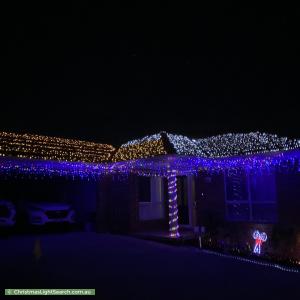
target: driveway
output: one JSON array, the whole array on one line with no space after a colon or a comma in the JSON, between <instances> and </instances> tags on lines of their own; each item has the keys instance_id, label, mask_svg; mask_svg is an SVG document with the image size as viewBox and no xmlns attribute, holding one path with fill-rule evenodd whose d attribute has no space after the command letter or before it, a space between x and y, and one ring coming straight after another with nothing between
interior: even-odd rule
<instances>
[{"instance_id":1,"label":"driveway","mask_svg":"<svg viewBox=\"0 0 300 300\"><path fill-rule=\"evenodd\" d=\"M171 299L253 299L299 299L300 291L300 274L285 272L268 267L235 260L201 252L197 248L172 246L123 236L104 234L74 232L68 233L33 235L17 235L0 239L0 265L1 269L0 286L2 294L4 288L96 288L97 299ZM33 251L37 238L40 238L41 252L41 257L39 261L34 260Z\"/></svg>"}]
</instances>

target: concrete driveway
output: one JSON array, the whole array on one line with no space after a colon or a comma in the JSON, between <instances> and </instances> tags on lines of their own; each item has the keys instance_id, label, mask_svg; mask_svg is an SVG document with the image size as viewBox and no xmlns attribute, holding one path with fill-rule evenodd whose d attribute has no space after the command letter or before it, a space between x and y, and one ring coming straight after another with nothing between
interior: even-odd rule
<instances>
[{"instance_id":1,"label":"concrete driveway","mask_svg":"<svg viewBox=\"0 0 300 300\"><path fill-rule=\"evenodd\" d=\"M74 232L70 233L61 233L37 235L17 235L6 238L0 238L0 265L1 269L0 286L2 294L4 288L96 288L97 299L189 299L299 299L300 291L300 274L283 272L279 270L204 253L195 248L173 246L122 236L104 234ZM40 241L40 260L36 261L33 254L37 237Z\"/></svg>"}]
</instances>

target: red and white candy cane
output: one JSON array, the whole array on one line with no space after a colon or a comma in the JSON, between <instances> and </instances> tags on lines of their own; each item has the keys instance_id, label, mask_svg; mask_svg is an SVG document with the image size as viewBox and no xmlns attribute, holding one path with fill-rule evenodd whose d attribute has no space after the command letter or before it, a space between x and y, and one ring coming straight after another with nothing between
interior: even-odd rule
<instances>
[{"instance_id":1,"label":"red and white candy cane","mask_svg":"<svg viewBox=\"0 0 300 300\"><path fill-rule=\"evenodd\" d=\"M260 232L257 230L255 230L252 235L255 240L255 245L253 251L256 254L260 254L261 252L261 247L262 243L266 241L267 239L267 234L264 232Z\"/></svg>"}]
</instances>

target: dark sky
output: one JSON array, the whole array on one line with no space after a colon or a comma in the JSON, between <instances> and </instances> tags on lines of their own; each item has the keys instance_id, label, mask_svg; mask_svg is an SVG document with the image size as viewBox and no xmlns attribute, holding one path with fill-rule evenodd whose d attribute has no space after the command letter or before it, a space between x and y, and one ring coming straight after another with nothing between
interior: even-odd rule
<instances>
[{"instance_id":1,"label":"dark sky","mask_svg":"<svg viewBox=\"0 0 300 300\"><path fill-rule=\"evenodd\" d=\"M164 130L175 133L198 137L229 132L263 131L300 138L299 98L300 46L300 12L294 7L237 7L226 1L226 6L202 7L185 6L183 1L177 8L172 2L165 6L137 6L123 7L114 1L114 7L101 7L86 1L76 4L62 6L62 2L42 4L15 3L11 1L9 7L1 7L1 101L0 130L70 137L118 144L130 139Z\"/></svg>"}]
</instances>

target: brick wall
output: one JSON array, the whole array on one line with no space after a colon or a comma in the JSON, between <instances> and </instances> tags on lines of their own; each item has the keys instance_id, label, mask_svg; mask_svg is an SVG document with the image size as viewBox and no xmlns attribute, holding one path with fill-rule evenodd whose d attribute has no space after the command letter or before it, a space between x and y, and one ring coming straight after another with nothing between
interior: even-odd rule
<instances>
[{"instance_id":1,"label":"brick wall","mask_svg":"<svg viewBox=\"0 0 300 300\"><path fill-rule=\"evenodd\" d=\"M252 250L255 242L252 236L253 230L265 231L268 236L267 242L263 244L263 251L267 252L273 255L284 256L300 259L300 174L285 174L281 173L276 175L276 182L278 210L278 223L274 224L264 224L245 222L230 222L226 221L225 217L224 184L223 175L208 176L207 174L201 174L195 178L195 194L197 206L197 213L198 225L206 227L206 233L214 237L226 247L231 247L236 245L249 246Z\"/></svg>"},{"instance_id":2,"label":"brick wall","mask_svg":"<svg viewBox=\"0 0 300 300\"><path fill-rule=\"evenodd\" d=\"M97 232L105 231L119 233L127 233L133 230L136 224L137 209L135 201L136 188L135 181L135 176L131 175L132 176L108 176L99 182L97 204Z\"/></svg>"},{"instance_id":3,"label":"brick wall","mask_svg":"<svg viewBox=\"0 0 300 300\"><path fill-rule=\"evenodd\" d=\"M223 175L216 175L212 176L204 173L201 173L199 176L195 177L195 198L196 204L197 224L201 226L207 226L211 223L212 224L221 224L224 222L225 212L224 189L224 182Z\"/></svg>"}]
</instances>

